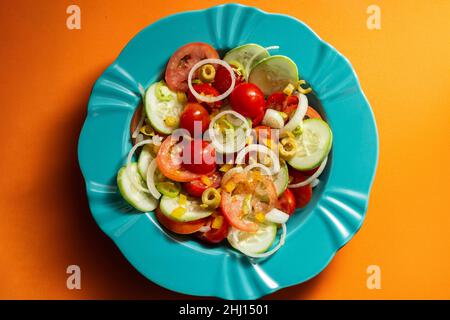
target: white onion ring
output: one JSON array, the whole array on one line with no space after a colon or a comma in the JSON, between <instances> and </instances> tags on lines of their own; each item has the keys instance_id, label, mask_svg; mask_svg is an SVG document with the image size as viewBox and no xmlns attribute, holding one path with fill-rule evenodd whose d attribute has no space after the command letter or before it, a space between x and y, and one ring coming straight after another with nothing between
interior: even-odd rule
<instances>
[{"instance_id":1,"label":"white onion ring","mask_svg":"<svg viewBox=\"0 0 450 320\"><path fill-rule=\"evenodd\" d=\"M328 156L322 162L317 171L307 179L304 181L300 182L296 184L292 184L288 185L288 188L297 188L305 186L309 184L315 180L316 178L320 176L320 175L323 171L327 163Z\"/></svg>"},{"instance_id":2,"label":"white onion ring","mask_svg":"<svg viewBox=\"0 0 450 320\"><path fill-rule=\"evenodd\" d=\"M267 147L263 145L256 144L253 144L249 145L239 152L236 158L236 164L242 164L244 163L245 155L250 152L259 152L264 153L272 158L273 165L272 168L268 168L272 174L275 174L279 172L281 168L280 166L279 159L275 153L270 149Z\"/></svg>"},{"instance_id":3,"label":"white onion ring","mask_svg":"<svg viewBox=\"0 0 450 320\"><path fill-rule=\"evenodd\" d=\"M219 113L211 120L208 131L211 142L218 152L223 153L233 153L242 150L245 146L247 138L251 135L251 129L247 121L247 119L240 114L234 111L230 110L226 110ZM223 144L217 140L216 135L214 128L214 124L216 123L218 119L225 115L230 115L228 114L232 115L241 120L245 128L245 136L243 140L240 144L236 143L236 144L232 143L235 148L230 149L226 147L227 146Z\"/></svg>"},{"instance_id":4,"label":"white onion ring","mask_svg":"<svg viewBox=\"0 0 450 320\"><path fill-rule=\"evenodd\" d=\"M209 232L211 229L211 227L207 225L203 226L197 231L204 233Z\"/></svg>"},{"instance_id":5,"label":"white onion ring","mask_svg":"<svg viewBox=\"0 0 450 320\"><path fill-rule=\"evenodd\" d=\"M311 187L314 188L320 183L320 180L316 178L315 180L311 182Z\"/></svg>"},{"instance_id":6,"label":"white onion ring","mask_svg":"<svg viewBox=\"0 0 450 320\"><path fill-rule=\"evenodd\" d=\"M302 121L306 114L308 107L308 100L306 96L307 95L300 94L298 93L297 95L299 99L298 105L296 110L293 116L292 117L285 126L281 129L280 134L290 131L290 132L294 130L298 125L302 123Z\"/></svg>"},{"instance_id":7,"label":"white onion ring","mask_svg":"<svg viewBox=\"0 0 450 320\"><path fill-rule=\"evenodd\" d=\"M146 181L149 192L154 198L159 199L161 196L161 194L157 189L155 185L154 176L157 167L157 163L156 159L153 159L149 165L147 170Z\"/></svg>"},{"instance_id":8,"label":"white onion ring","mask_svg":"<svg viewBox=\"0 0 450 320\"><path fill-rule=\"evenodd\" d=\"M245 167L244 171L247 172L248 172L255 168L259 168L263 171L265 171L265 175L272 176L272 173L268 167L262 164L258 163L253 163L255 164L251 164Z\"/></svg>"},{"instance_id":9,"label":"white onion ring","mask_svg":"<svg viewBox=\"0 0 450 320\"><path fill-rule=\"evenodd\" d=\"M151 144L154 142L150 139L148 139L137 143L133 146L129 152L127 157L126 168L126 173L128 177L132 183L134 187L140 191L147 193L151 193L148 189L143 187L138 183L135 180L129 172L129 168L131 167L131 160L136 150L140 147L147 144Z\"/></svg>"},{"instance_id":10,"label":"white onion ring","mask_svg":"<svg viewBox=\"0 0 450 320\"><path fill-rule=\"evenodd\" d=\"M138 135L141 127L142 127L143 124L145 119L145 115L144 110L142 110L141 115L141 116L137 125L132 134L132 138L134 139L137 138Z\"/></svg>"},{"instance_id":11,"label":"white onion ring","mask_svg":"<svg viewBox=\"0 0 450 320\"><path fill-rule=\"evenodd\" d=\"M191 69L188 75L188 86L190 90L197 100L202 101L208 103L212 103L223 100L229 95L230 95L233 90L235 86L236 81L234 72L230 65L226 62L222 60L218 59L204 59L196 63ZM224 67L229 71L231 78L231 84L227 91L218 96L214 97L202 95L195 91L192 84L192 78L195 71L200 67L205 64L218 64Z\"/></svg>"},{"instance_id":12,"label":"white onion ring","mask_svg":"<svg viewBox=\"0 0 450 320\"><path fill-rule=\"evenodd\" d=\"M245 67L245 80L248 81L250 70L250 66L252 65L253 61L262 51L261 52L252 56ZM268 51L271 50L275 50L279 49L279 46L271 46L264 48L264 49Z\"/></svg>"},{"instance_id":13,"label":"white onion ring","mask_svg":"<svg viewBox=\"0 0 450 320\"><path fill-rule=\"evenodd\" d=\"M281 224L282 228L282 234L281 234L279 243L272 249L271 250L264 253L250 253L239 249L242 253L250 257L257 258L265 258L270 256L280 249L285 243L286 235L287 231L285 222ZM232 235L235 241L235 243L238 243L237 235L238 234L234 233Z\"/></svg>"}]
</instances>

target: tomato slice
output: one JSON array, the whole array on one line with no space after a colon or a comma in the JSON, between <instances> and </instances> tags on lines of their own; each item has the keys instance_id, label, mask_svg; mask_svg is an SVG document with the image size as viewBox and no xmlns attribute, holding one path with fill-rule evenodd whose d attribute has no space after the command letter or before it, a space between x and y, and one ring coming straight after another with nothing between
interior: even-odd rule
<instances>
[{"instance_id":1,"label":"tomato slice","mask_svg":"<svg viewBox=\"0 0 450 320\"><path fill-rule=\"evenodd\" d=\"M216 244L221 242L227 237L229 230L229 225L226 219L223 219L221 226L217 229L215 229L211 227L211 230L204 232L198 234L198 238L208 243ZM222 215L219 213L215 213L217 214L213 214L210 224L210 227L216 217Z\"/></svg>"},{"instance_id":2,"label":"tomato slice","mask_svg":"<svg viewBox=\"0 0 450 320\"><path fill-rule=\"evenodd\" d=\"M185 45L179 48L170 58L166 68L165 77L166 83L168 84L169 88L175 91L180 91L187 92L188 90L187 78L190 70L198 61L210 58L220 58L217 52L213 47L208 44L199 42L193 42Z\"/></svg>"},{"instance_id":3,"label":"tomato slice","mask_svg":"<svg viewBox=\"0 0 450 320\"><path fill-rule=\"evenodd\" d=\"M296 201L295 197L293 193L290 189L286 189L280 197L279 196L278 203L278 209L290 215L294 213L296 206Z\"/></svg>"},{"instance_id":4,"label":"tomato slice","mask_svg":"<svg viewBox=\"0 0 450 320\"><path fill-rule=\"evenodd\" d=\"M182 167L181 161L175 161L173 153L173 148L178 141L171 136L168 136L161 145L156 158L158 167L162 174L166 177L172 180L180 182L188 182L198 179L203 175L195 173L189 171Z\"/></svg>"},{"instance_id":5,"label":"tomato slice","mask_svg":"<svg viewBox=\"0 0 450 320\"><path fill-rule=\"evenodd\" d=\"M222 176L219 172L215 172L211 174L206 176L211 182L211 185L207 186L207 185L203 183L201 179L197 179L186 183L183 186L187 193L195 197L201 197L203 193L208 187L217 188L221 185L220 184Z\"/></svg>"},{"instance_id":6,"label":"tomato slice","mask_svg":"<svg viewBox=\"0 0 450 320\"><path fill-rule=\"evenodd\" d=\"M209 84L205 83L200 83L202 84L194 84L193 87L195 91L202 95L215 97L219 95L220 95L219 91L214 87ZM222 105L222 101L219 101L211 103L207 103L197 100L197 99L189 89L188 96L188 102L197 102L210 109L216 108L220 108Z\"/></svg>"},{"instance_id":7,"label":"tomato slice","mask_svg":"<svg viewBox=\"0 0 450 320\"><path fill-rule=\"evenodd\" d=\"M242 210L245 199L248 195L251 195L251 205L254 212L260 212L265 213L267 212L276 206L278 201L276 189L271 179L260 175L257 178L254 172L248 173L243 172L235 174L225 181L221 181L223 187L221 195L221 209L224 215L232 226L243 231L254 232L258 230L258 224L251 221L245 221L242 217ZM232 182L236 186L232 192L226 191L228 182Z\"/></svg>"},{"instance_id":8,"label":"tomato slice","mask_svg":"<svg viewBox=\"0 0 450 320\"><path fill-rule=\"evenodd\" d=\"M161 212L159 208L155 212L155 216L159 223L169 230L175 233L180 234L192 234L199 231L202 227L208 224L210 220L210 217L208 217L198 220L187 222L178 222L171 219L166 216Z\"/></svg>"},{"instance_id":9,"label":"tomato slice","mask_svg":"<svg viewBox=\"0 0 450 320\"><path fill-rule=\"evenodd\" d=\"M312 190L311 184L301 187L288 189L291 190L296 200L296 207L298 208L302 208L306 206L308 204L312 197ZM296 170L290 170L289 172L290 174L293 178L292 184L298 183L306 180L309 176L304 173Z\"/></svg>"}]
</instances>

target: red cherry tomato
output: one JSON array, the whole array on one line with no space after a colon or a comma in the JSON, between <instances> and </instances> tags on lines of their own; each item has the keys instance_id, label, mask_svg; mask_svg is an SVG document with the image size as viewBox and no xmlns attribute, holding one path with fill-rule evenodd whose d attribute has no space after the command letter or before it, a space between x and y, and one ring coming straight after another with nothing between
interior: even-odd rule
<instances>
[{"instance_id":1,"label":"red cherry tomato","mask_svg":"<svg viewBox=\"0 0 450 320\"><path fill-rule=\"evenodd\" d=\"M221 174L218 172L214 172L214 173L207 176L210 181L211 181L211 185L208 186L203 183L200 179L195 180L185 183L183 186L186 192L192 196L197 197L201 197L203 193L208 187L217 188L220 186L221 178Z\"/></svg>"},{"instance_id":2,"label":"red cherry tomato","mask_svg":"<svg viewBox=\"0 0 450 320\"><path fill-rule=\"evenodd\" d=\"M216 74L214 80L213 85L221 94L225 92L230 88L231 84L231 76L229 71L224 67L220 65L216 68ZM238 73L234 71L236 81L235 82L235 86L238 86L243 80L243 79Z\"/></svg>"},{"instance_id":3,"label":"red cherry tomato","mask_svg":"<svg viewBox=\"0 0 450 320\"><path fill-rule=\"evenodd\" d=\"M274 109L278 111L282 111L284 100L285 102L286 96L283 92L275 92L268 96L266 104L266 108Z\"/></svg>"},{"instance_id":4,"label":"red cherry tomato","mask_svg":"<svg viewBox=\"0 0 450 320\"><path fill-rule=\"evenodd\" d=\"M200 83L202 84L194 84L193 87L195 91L202 95L207 96L215 97L219 95L219 91L215 88L209 84L205 83ZM208 103L197 100L197 99L189 89L188 96L188 102L197 102L208 108L212 109L215 108L220 108L222 105L222 101L212 102L214 103Z\"/></svg>"},{"instance_id":5,"label":"red cherry tomato","mask_svg":"<svg viewBox=\"0 0 450 320\"><path fill-rule=\"evenodd\" d=\"M210 121L209 113L203 106L197 103L187 103L180 117L180 127L185 129L189 131L192 136L199 136L208 128ZM202 122L198 129L197 127L197 132L195 132L195 122Z\"/></svg>"},{"instance_id":6,"label":"red cherry tomato","mask_svg":"<svg viewBox=\"0 0 450 320\"><path fill-rule=\"evenodd\" d=\"M225 218L220 214L214 214L211 220L211 225L210 223L211 228L210 230L206 232L198 233L198 238L208 243L215 244L222 242L227 236L229 231L229 224ZM222 216L222 223L220 227L221 228L216 229L212 228L212 226L213 222L216 217L217 216Z\"/></svg>"},{"instance_id":7,"label":"red cherry tomato","mask_svg":"<svg viewBox=\"0 0 450 320\"><path fill-rule=\"evenodd\" d=\"M293 193L290 189L286 189L280 197L279 196L278 203L278 208L282 211L290 215L294 213L296 206L296 202L295 197Z\"/></svg>"},{"instance_id":8,"label":"red cherry tomato","mask_svg":"<svg viewBox=\"0 0 450 320\"><path fill-rule=\"evenodd\" d=\"M208 44L199 42L193 42L195 43L190 43L179 48L170 58L166 68L165 77L166 83L168 84L169 88L175 91L180 91L187 92L188 90L187 78L190 70L198 61L209 58L220 58L217 52L213 47Z\"/></svg>"},{"instance_id":9,"label":"red cherry tomato","mask_svg":"<svg viewBox=\"0 0 450 320\"><path fill-rule=\"evenodd\" d=\"M302 208L306 206L309 202L311 200L312 194L312 188L310 184L307 185L302 187L296 188L290 188L296 200L296 205L298 208ZM296 170L289 170L290 175L294 178L293 179L292 184L298 183L304 181L308 178L308 175Z\"/></svg>"},{"instance_id":10,"label":"red cherry tomato","mask_svg":"<svg viewBox=\"0 0 450 320\"><path fill-rule=\"evenodd\" d=\"M215 171L216 167L215 150L208 142L200 139L194 139L189 143L185 144L183 148L183 161L182 165L185 169L189 171L197 174L206 175L211 173Z\"/></svg>"},{"instance_id":11,"label":"red cherry tomato","mask_svg":"<svg viewBox=\"0 0 450 320\"><path fill-rule=\"evenodd\" d=\"M180 234L192 234L199 231L203 226L207 225L210 221L209 217L189 222L181 222L175 221L166 216L161 212L158 207L155 212L155 216L159 223L169 230L175 233Z\"/></svg>"},{"instance_id":12,"label":"red cherry tomato","mask_svg":"<svg viewBox=\"0 0 450 320\"><path fill-rule=\"evenodd\" d=\"M178 141L171 136L168 136L163 142L160 147L156 158L158 167L162 174L168 178L175 181L182 182L186 182L194 180L200 178L201 174L197 174L184 169L179 160L178 162L173 153L173 149L177 142Z\"/></svg>"},{"instance_id":13,"label":"red cherry tomato","mask_svg":"<svg viewBox=\"0 0 450 320\"><path fill-rule=\"evenodd\" d=\"M242 83L236 87L231 94L230 98L230 102L233 110L243 115L243 116L251 118L253 122L253 125L257 125L262 119L264 115L265 111L265 105L266 105L263 92L255 85L250 83Z\"/></svg>"}]
</instances>

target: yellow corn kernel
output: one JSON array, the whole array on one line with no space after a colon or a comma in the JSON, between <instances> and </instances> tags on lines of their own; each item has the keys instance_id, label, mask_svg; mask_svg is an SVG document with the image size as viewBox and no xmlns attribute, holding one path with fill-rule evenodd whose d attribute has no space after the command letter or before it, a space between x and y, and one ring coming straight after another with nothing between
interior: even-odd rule
<instances>
[{"instance_id":1,"label":"yellow corn kernel","mask_svg":"<svg viewBox=\"0 0 450 320\"><path fill-rule=\"evenodd\" d=\"M180 194L178 203L179 203L180 206L186 205L187 203L187 196L183 194Z\"/></svg>"},{"instance_id":2,"label":"yellow corn kernel","mask_svg":"<svg viewBox=\"0 0 450 320\"><path fill-rule=\"evenodd\" d=\"M283 112L280 111L279 113L285 122L287 120L289 116L288 115L287 113Z\"/></svg>"},{"instance_id":3,"label":"yellow corn kernel","mask_svg":"<svg viewBox=\"0 0 450 320\"><path fill-rule=\"evenodd\" d=\"M255 219L259 222L261 223L265 221L265 215L261 212L259 212L255 214Z\"/></svg>"},{"instance_id":4,"label":"yellow corn kernel","mask_svg":"<svg viewBox=\"0 0 450 320\"><path fill-rule=\"evenodd\" d=\"M217 215L219 216L215 216L211 225L211 228L214 229L220 229L223 223L223 216Z\"/></svg>"},{"instance_id":5,"label":"yellow corn kernel","mask_svg":"<svg viewBox=\"0 0 450 320\"><path fill-rule=\"evenodd\" d=\"M174 127L178 125L178 121L175 117L171 116L169 116L164 119L165 124L170 127Z\"/></svg>"},{"instance_id":6,"label":"yellow corn kernel","mask_svg":"<svg viewBox=\"0 0 450 320\"><path fill-rule=\"evenodd\" d=\"M203 203L199 205L201 206L200 207L204 209L207 209L208 207L208 205Z\"/></svg>"},{"instance_id":7,"label":"yellow corn kernel","mask_svg":"<svg viewBox=\"0 0 450 320\"><path fill-rule=\"evenodd\" d=\"M204 175L202 175L200 179L202 183L209 187L210 186L212 185L212 181L211 180L208 176Z\"/></svg>"},{"instance_id":8,"label":"yellow corn kernel","mask_svg":"<svg viewBox=\"0 0 450 320\"><path fill-rule=\"evenodd\" d=\"M295 135L290 131L287 131L283 132L281 135L280 133L280 138L284 138L286 137L295 139Z\"/></svg>"},{"instance_id":9,"label":"yellow corn kernel","mask_svg":"<svg viewBox=\"0 0 450 320\"><path fill-rule=\"evenodd\" d=\"M289 96L292 95L292 94L295 89L294 85L293 85L290 83L284 88L283 93Z\"/></svg>"},{"instance_id":10,"label":"yellow corn kernel","mask_svg":"<svg viewBox=\"0 0 450 320\"><path fill-rule=\"evenodd\" d=\"M224 164L219 170L219 171L224 172L226 172L230 170L233 166L234 165L228 164Z\"/></svg>"},{"instance_id":11,"label":"yellow corn kernel","mask_svg":"<svg viewBox=\"0 0 450 320\"><path fill-rule=\"evenodd\" d=\"M171 214L174 218L178 218L179 219L184 215L187 210L186 208L182 207L178 207L174 209L171 213Z\"/></svg>"},{"instance_id":12,"label":"yellow corn kernel","mask_svg":"<svg viewBox=\"0 0 450 320\"><path fill-rule=\"evenodd\" d=\"M224 189L225 187L226 192L230 193L234 191L233 190L236 188L236 184L232 181L230 181L226 183Z\"/></svg>"}]
</instances>

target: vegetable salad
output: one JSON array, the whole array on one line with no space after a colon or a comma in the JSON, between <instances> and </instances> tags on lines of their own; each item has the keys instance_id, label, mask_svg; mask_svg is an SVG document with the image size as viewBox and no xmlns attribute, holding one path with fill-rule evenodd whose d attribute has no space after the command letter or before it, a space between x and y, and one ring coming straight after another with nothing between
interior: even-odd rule
<instances>
[{"instance_id":1,"label":"vegetable salad","mask_svg":"<svg viewBox=\"0 0 450 320\"><path fill-rule=\"evenodd\" d=\"M163 79L142 90L142 106L138 107L131 124L132 147L124 165L118 172L117 183L123 198L136 209L142 212L152 212L163 227L174 233L191 235L210 244L217 244L227 240L232 247L249 257L262 258L272 255L285 243L288 220L292 214L302 214L297 208L304 208L310 201L314 187L320 182L319 177L326 165L332 142L332 131L318 112L309 105L307 96L312 90L299 76L297 66L289 57L269 53L278 47L265 48L256 44L246 44L230 50L221 59L215 48L205 43L190 43L178 49L169 59Z\"/></svg>"}]
</instances>

